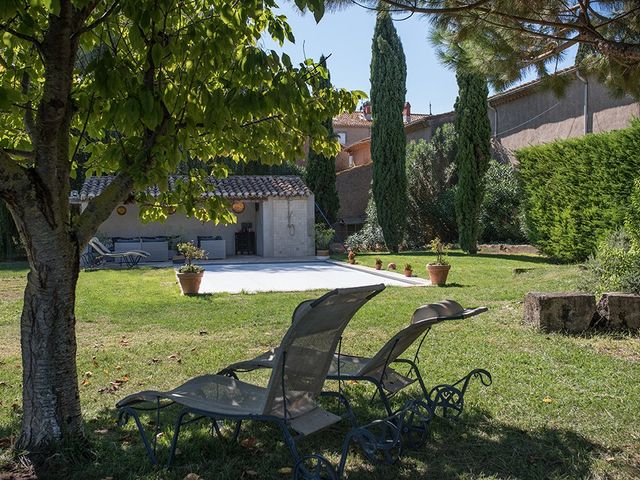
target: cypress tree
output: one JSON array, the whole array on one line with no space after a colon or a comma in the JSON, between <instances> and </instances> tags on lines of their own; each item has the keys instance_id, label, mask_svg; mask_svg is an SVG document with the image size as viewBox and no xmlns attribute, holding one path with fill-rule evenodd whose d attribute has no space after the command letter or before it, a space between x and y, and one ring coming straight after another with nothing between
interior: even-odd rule
<instances>
[{"instance_id":1,"label":"cypress tree","mask_svg":"<svg viewBox=\"0 0 640 480\"><path fill-rule=\"evenodd\" d=\"M457 146L456 163L458 171L458 187L456 193L456 214L459 232L459 241L461 249L472 254L477 253L477 242L479 234L479 219L484 191L484 176L489 164L490 156L490 141L491 129L487 111L487 102L488 90L486 78L478 74L471 72L460 66L456 74L459 92L455 105L455 127L457 134Z\"/></svg>"},{"instance_id":2,"label":"cypress tree","mask_svg":"<svg viewBox=\"0 0 640 480\"><path fill-rule=\"evenodd\" d=\"M403 237L406 220L407 197L406 192L405 152L406 146L402 112L404 107L406 88L406 63L402 45L388 11L379 10L373 36L372 49L371 74L372 125L371 134L371 156L373 164L373 184L372 188L379 222L388 249L396 254Z\"/></svg>"},{"instance_id":3,"label":"cypress tree","mask_svg":"<svg viewBox=\"0 0 640 480\"><path fill-rule=\"evenodd\" d=\"M332 225L336 222L339 208L339 200L336 187L335 157L327 157L324 155L316 152L310 147L308 156L306 180L307 184L314 194L316 203ZM329 138L334 138L334 133L332 123L332 118L328 118L324 123ZM331 83L329 74L327 69L327 76L322 84L322 88L331 88ZM324 218L320 215L316 215L316 223L324 223ZM326 58L322 56L319 63L326 68Z\"/></svg>"}]
</instances>

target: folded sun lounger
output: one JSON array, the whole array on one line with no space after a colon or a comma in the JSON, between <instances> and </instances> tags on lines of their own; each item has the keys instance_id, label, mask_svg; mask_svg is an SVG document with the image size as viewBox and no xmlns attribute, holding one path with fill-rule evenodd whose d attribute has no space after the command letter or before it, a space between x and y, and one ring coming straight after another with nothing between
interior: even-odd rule
<instances>
[{"instance_id":1,"label":"folded sun lounger","mask_svg":"<svg viewBox=\"0 0 640 480\"><path fill-rule=\"evenodd\" d=\"M241 381L233 376L217 375L203 375L192 379L170 391L143 391L127 396L115 405L120 411L120 424L126 423L129 417L134 418L152 463L157 463L154 449L150 444L139 417L140 411L156 412L159 423L160 410L171 404L178 404L183 407L176 422L168 463L172 461L181 427L200 418L212 418L217 432L217 420L232 420L237 422L236 437L242 420L254 420L274 423L278 425L296 463L300 461L292 431L303 437L339 421L341 417L321 408L317 402L339 340L345 327L357 311L367 302L384 289L384 284L363 287L336 289L315 300L302 302L293 313L292 324L284 336L272 362L272 371L267 387L262 387ZM194 415L196 419L184 420L188 415Z\"/></svg>"},{"instance_id":2,"label":"folded sun lounger","mask_svg":"<svg viewBox=\"0 0 640 480\"><path fill-rule=\"evenodd\" d=\"M468 318L488 311L486 307L466 309L452 299L419 307L412 316L410 325L399 332L386 342L373 357L350 356L341 353L334 355L327 377L328 379L340 381L350 380L355 381L367 381L374 384L389 416L394 414L389 398L417 380L425 400L434 413L442 412L443 416L457 416L462 412L465 392L471 379L476 377L486 386L490 385L492 380L489 372L483 369L474 369L461 379L453 384L440 384L428 391L417 364L421 347L427 334L433 325L448 321ZM261 368L273 368L274 362L278 355L277 347L251 360L234 363L221 372L246 372ZM422 337L412 360L400 357L419 337ZM410 370L404 375L392 368L392 364L407 364Z\"/></svg>"}]
</instances>

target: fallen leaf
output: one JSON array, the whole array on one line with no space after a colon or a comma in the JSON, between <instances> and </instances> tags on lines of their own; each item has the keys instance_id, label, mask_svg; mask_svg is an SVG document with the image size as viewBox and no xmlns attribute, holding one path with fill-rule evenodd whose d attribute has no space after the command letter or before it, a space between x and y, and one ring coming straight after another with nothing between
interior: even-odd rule
<instances>
[{"instance_id":1,"label":"fallen leaf","mask_svg":"<svg viewBox=\"0 0 640 480\"><path fill-rule=\"evenodd\" d=\"M81 383L82 386L86 386L90 384L91 382L86 378L84 378Z\"/></svg>"},{"instance_id":2,"label":"fallen leaf","mask_svg":"<svg viewBox=\"0 0 640 480\"><path fill-rule=\"evenodd\" d=\"M7 383L3 381L0 382L0 387L6 387L7 385Z\"/></svg>"},{"instance_id":3,"label":"fallen leaf","mask_svg":"<svg viewBox=\"0 0 640 480\"><path fill-rule=\"evenodd\" d=\"M119 365L118 365L114 368L117 370L121 370L123 368Z\"/></svg>"},{"instance_id":4,"label":"fallen leaf","mask_svg":"<svg viewBox=\"0 0 640 480\"><path fill-rule=\"evenodd\" d=\"M240 442L240 445L245 448L253 448L256 446L257 440L255 437L247 437Z\"/></svg>"},{"instance_id":5,"label":"fallen leaf","mask_svg":"<svg viewBox=\"0 0 640 480\"><path fill-rule=\"evenodd\" d=\"M194 348L191 348L191 352L194 352L196 349L196 347L192 347Z\"/></svg>"},{"instance_id":6,"label":"fallen leaf","mask_svg":"<svg viewBox=\"0 0 640 480\"><path fill-rule=\"evenodd\" d=\"M94 430L94 434L95 433L99 435L104 435L108 433L110 431L107 429L96 429L98 430Z\"/></svg>"},{"instance_id":7,"label":"fallen leaf","mask_svg":"<svg viewBox=\"0 0 640 480\"><path fill-rule=\"evenodd\" d=\"M199 333L199 335L204 336L202 335L207 335L208 333L208 331L203 329L204 330L200 330Z\"/></svg>"},{"instance_id":8,"label":"fallen leaf","mask_svg":"<svg viewBox=\"0 0 640 480\"><path fill-rule=\"evenodd\" d=\"M543 400L543 402L548 404L553 402L553 400L549 397L545 397Z\"/></svg>"},{"instance_id":9,"label":"fallen leaf","mask_svg":"<svg viewBox=\"0 0 640 480\"><path fill-rule=\"evenodd\" d=\"M607 457L606 456L605 460L610 463L614 461L615 461L615 457L611 456Z\"/></svg>"},{"instance_id":10,"label":"fallen leaf","mask_svg":"<svg viewBox=\"0 0 640 480\"><path fill-rule=\"evenodd\" d=\"M284 475L291 475L293 471L294 470L290 467L283 467L278 470L278 472L279 474Z\"/></svg>"},{"instance_id":11,"label":"fallen leaf","mask_svg":"<svg viewBox=\"0 0 640 480\"><path fill-rule=\"evenodd\" d=\"M184 480L201 480L201 477L198 475L194 473L188 473L184 478Z\"/></svg>"},{"instance_id":12,"label":"fallen leaf","mask_svg":"<svg viewBox=\"0 0 640 480\"><path fill-rule=\"evenodd\" d=\"M87 378L92 376L94 374L90 371L88 371L84 373L84 376L87 377Z\"/></svg>"}]
</instances>

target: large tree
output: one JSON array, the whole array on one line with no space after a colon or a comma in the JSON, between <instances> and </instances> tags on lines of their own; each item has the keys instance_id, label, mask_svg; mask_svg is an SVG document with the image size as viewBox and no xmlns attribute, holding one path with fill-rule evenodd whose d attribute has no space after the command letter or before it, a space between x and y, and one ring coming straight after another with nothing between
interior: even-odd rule
<instances>
[{"instance_id":1,"label":"large tree","mask_svg":"<svg viewBox=\"0 0 640 480\"><path fill-rule=\"evenodd\" d=\"M457 136L456 147L456 162L458 178L455 202L460 248L465 251L472 254L477 253L477 242L479 235L479 220L484 190L484 176L488 167L490 158L490 141L491 129L488 117L487 106L488 87L485 77L471 70L461 62L456 75L459 91L455 106L455 128Z\"/></svg>"},{"instance_id":2,"label":"large tree","mask_svg":"<svg viewBox=\"0 0 640 480\"><path fill-rule=\"evenodd\" d=\"M322 76L312 60L295 67L287 56L260 48L260 39L266 34L278 41L295 40L285 18L274 13L275 0L110 0L16 0L0 2L0 197L13 215L30 265L21 320L21 339L23 370L23 414L20 447L43 452L63 440L81 435L81 414L76 366L75 296L80 254L95 230L130 193L154 184L166 191L159 202L149 204L143 214L148 220L165 218L167 203L203 220L230 219L230 215L221 199L202 197L206 188L196 172L173 192L167 192L167 177L187 156L202 159L216 176L226 175L226 168L215 159L228 157L238 162L253 159L274 163L301 156L306 136L317 139L312 147L329 155L337 153L338 143L327 143L322 120L356 105L353 94L321 87ZM89 172L115 174L113 182L78 215L70 215L70 178L76 174L75 152L83 150L91 155L85 165ZM297 5L322 13L321 1L297 0Z\"/></svg>"},{"instance_id":3,"label":"large tree","mask_svg":"<svg viewBox=\"0 0 640 480\"><path fill-rule=\"evenodd\" d=\"M628 92L640 97L640 30L640 3L635 0L580 0L571 2L557 0L359 0L358 4L371 8L383 8L398 12L425 14L442 31L448 32L457 43L465 43L473 50L473 66L499 89L511 83L519 81L533 68L542 76L552 73L567 50L577 44L590 45L594 54L584 57L580 66L597 75L613 89ZM330 6L338 7L356 3L351 0L328 0Z\"/></svg>"},{"instance_id":4,"label":"large tree","mask_svg":"<svg viewBox=\"0 0 640 480\"><path fill-rule=\"evenodd\" d=\"M306 178L309 188L313 191L316 203L323 214L316 216L316 220L319 224L325 221L324 215L330 224L336 223L339 206L339 199L336 186L335 156L328 156L321 152L317 152L314 148L309 148L306 171ZM326 129L326 138L330 139L334 139L333 120L329 115L323 123ZM331 84L330 77L327 70L326 78L321 82L322 88L331 89ZM319 63L326 67L326 58L322 56Z\"/></svg>"},{"instance_id":5,"label":"large tree","mask_svg":"<svg viewBox=\"0 0 640 480\"><path fill-rule=\"evenodd\" d=\"M406 223L406 184L405 157L406 140L402 113L405 101L406 87L406 63L403 48L389 12L385 10L379 10L377 17L372 44L371 77L371 87L370 96L372 104L371 157L373 164L373 174L372 189L377 211L378 218L388 250L396 253L402 240Z\"/></svg>"}]
</instances>

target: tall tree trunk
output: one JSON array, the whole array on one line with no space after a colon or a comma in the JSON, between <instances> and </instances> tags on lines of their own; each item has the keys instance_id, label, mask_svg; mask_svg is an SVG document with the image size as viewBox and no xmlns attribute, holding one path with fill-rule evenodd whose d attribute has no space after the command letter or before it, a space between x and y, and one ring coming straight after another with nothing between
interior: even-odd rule
<instances>
[{"instance_id":1,"label":"tall tree trunk","mask_svg":"<svg viewBox=\"0 0 640 480\"><path fill-rule=\"evenodd\" d=\"M21 319L21 342L23 369L23 407L22 432L18 444L33 453L46 452L62 439L69 440L82 436L82 424L78 383L76 367L75 306L75 293L79 270L79 248L69 227L66 208L42 210L43 202L38 202L41 208L32 207L20 212L21 205L10 207L18 225L31 268L28 276Z\"/></svg>"}]
</instances>

